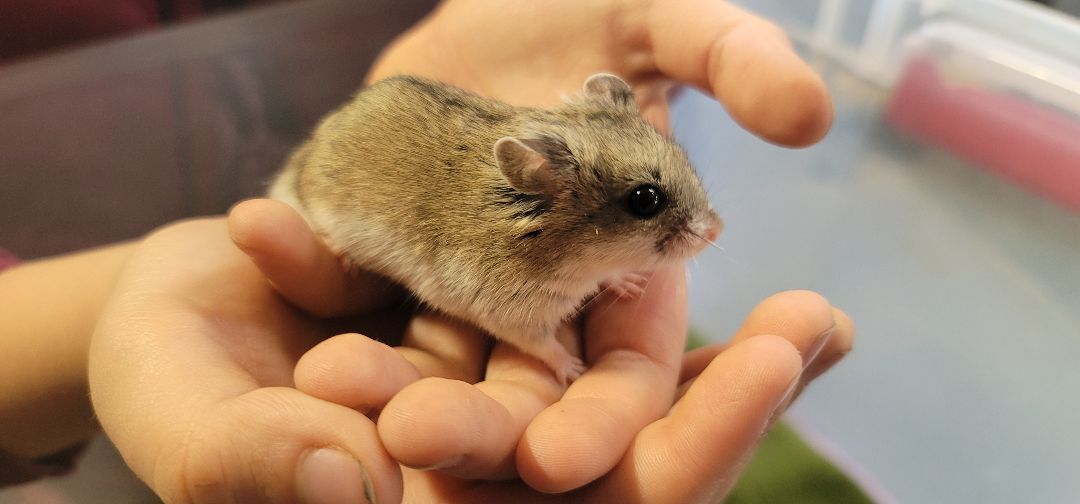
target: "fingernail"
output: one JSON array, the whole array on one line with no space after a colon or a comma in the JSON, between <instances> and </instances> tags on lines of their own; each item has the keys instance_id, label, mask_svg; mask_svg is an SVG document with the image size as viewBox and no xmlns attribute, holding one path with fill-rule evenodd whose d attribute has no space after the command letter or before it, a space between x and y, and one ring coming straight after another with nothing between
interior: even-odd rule
<instances>
[{"instance_id":1,"label":"fingernail","mask_svg":"<svg viewBox=\"0 0 1080 504\"><path fill-rule=\"evenodd\" d=\"M299 463L297 471L297 486L301 502L306 504L375 503L375 498L371 482L362 464L344 451L334 448L322 448L309 452Z\"/></svg>"},{"instance_id":2,"label":"fingernail","mask_svg":"<svg viewBox=\"0 0 1080 504\"><path fill-rule=\"evenodd\" d=\"M792 381L774 407L773 411L770 416L767 425L766 432L770 429L784 412L786 412L787 408L792 400L794 395L798 389L800 382L800 375L797 375Z\"/></svg>"},{"instance_id":3,"label":"fingernail","mask_svg":"<svg viewBox=\"0 0 1080 504\"><path fill-rule=\"evenodd\" d=\"M828 342L835 330L835 324L817 336L812 344L802 355L803 365L804 370L814 361Z\"/></svg>"},{"instance_id":4,"label":"fingernail","mask_svg":"<svg viewBox=\"0 0 1080 504\"><path fill-rule=\"evenodd\" d=\"M419 467L415 467L415 469L423 471L441 470L457 466L464 460L464 455L458 455L430 465Z\"/></svg>"}]
</instances>

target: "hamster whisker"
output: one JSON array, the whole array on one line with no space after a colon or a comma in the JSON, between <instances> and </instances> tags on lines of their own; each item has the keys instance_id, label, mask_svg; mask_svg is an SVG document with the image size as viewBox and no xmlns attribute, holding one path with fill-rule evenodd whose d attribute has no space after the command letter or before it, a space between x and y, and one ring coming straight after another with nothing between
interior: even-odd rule
<instances>
[{"instance_id":1,"label":"hamster whisker","mask_svg":"<svg viewBox=\"0 0 1080 504\"><path fill-rule=\"evenodd\" d=\"M598 300L604 298L603 294L610 290L610 286L594 295L591 299L578 309L576 316L583 314L586 309L590 307L597 310L604 310L597 313L604 313L616 305L616 304L619 299L618 297L612 297L604 306L600 307L591 306Z\"/></svg>"},{"instance_id":2,"label":"hamster whisker","mask_svg":"<svg viewBox=\"0 0 1080 504\"><path fill-rule=\"evenodd\" d=\"M591 296L586 302L576 309L574 316L580 315L591 305L598 299L602 297L605 293L611 289L610 285L605 287L596 293Z\"/></svg>"},{"instance_id":3,"label":"hamster whisker","mask_svg":"<svg viewBox=\"0 0 1080 504\"><path fill-rule=\"evenodd\" d=\"M693 231L688 232L694 236L695 236L711 246L722 252L725 252L724 248L720 246L714 242L709 240L704 237Z\"/></svg>"},{"instance_id":4,"label":"hamster whisker","mask_svg":"<svg viewBox=\"0 0 1080 504\"><path fill-rule=\"evenodd\" d=\"M612 297L606 305L602 307L602 311L598 312L601 314L605 313L615 306L617 303L619 299L618 297ZM596 308L599 309L601 308Z\"/></svg>"}]
</instances>

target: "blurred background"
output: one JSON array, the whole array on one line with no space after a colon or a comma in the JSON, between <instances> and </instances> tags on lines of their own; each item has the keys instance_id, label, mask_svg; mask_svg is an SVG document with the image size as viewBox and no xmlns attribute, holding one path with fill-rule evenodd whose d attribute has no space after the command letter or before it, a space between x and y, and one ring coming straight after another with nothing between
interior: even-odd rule
<instances>
[{"instance_id":1,"label":"blurred background","mask_svg":"<svg viewBox=\"0 0 1080 504\"><path fill-rule=\"evenodd\" d=\"M1075 502L1080 494L1080 435L1080 194L1080 26L1074 16L1030 3L1004 0L744 1L737 2L780 22L828 82L838 108L834 128L821 144L797 152L762 144L737 128L713 102L698 95L687 95L674 114L677 133L699 167L710 167L705 176L727 225L721 240L725 254L708 251L697 266L690 297L695 325L722 340L757 299L779 290L805 287L822 293L853 316L859 331L854 353L804 394L788 416L795 427L882 502L1049 503Z\"/></svg>"},{"instance_id":2,"label":"blurred background","mask_svg":"<svg viewBox=\"0 0 1080 504\"><path fill-rule=\"evenodd\" d=\"M1073 502L1080 493L1080 435L1080 195L1080 2L1007 0L741 0L737 2L782 24L805 57L824 75L838 107L834 129L820 145L794 151L766 144L740 130L716 103L693 91L682 94L673 113L676 134L698 166L727 225L721 244L725 252L707 251L691 267L693 324L705 338L722 342L758 300L782 289L807 288L821 292L854 317L860 332L856 350L842 365L810 388L788 416L797 430L881 502ZM161 224L187 216L221 213L239 199L259 194L288 151L303 139L321 116L347 99L382 46L433 7L433 0L171 1L0 1L0 246L28 259L141 236ZM105 440L98 440L75 475L0 491L0 502L157 502L126 470Z\"/></svg>"}]
</instances>

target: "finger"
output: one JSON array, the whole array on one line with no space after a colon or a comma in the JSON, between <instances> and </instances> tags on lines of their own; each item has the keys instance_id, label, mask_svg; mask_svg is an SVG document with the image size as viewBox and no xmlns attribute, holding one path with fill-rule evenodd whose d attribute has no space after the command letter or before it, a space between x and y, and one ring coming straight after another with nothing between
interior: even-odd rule
<instances>
[{"instance_id":1,"label":"finger","mask_svg":"<svg viewBox=\"0 0 1080 504\"><path fill-rule=\"evenodd\" d=\"M486 454L501 452L500 446L512 445L516 441L514 429L506 427L516 422L506 409L471 385L460 381L437 378L426 378L407 387L391 400L379 417L378 432L389 453L397 460L406 466L428 470L441 469L457 470L460 474L462 467L491 473L491 468L485 468ZM493 465L506 465L496 460Z\"/></svg>"},{"instance_id":2,"label":"finger","mask_svg":"<svg viewBox=\"0 0 1080 504\"><path fill-rule=\"evenodd\" d=\"M832 104L822 80L793 50L787 38L778 27L727 2L711 0L680 0L676 2L654 2L647 29L655 66L666 75L708 91L719 99L737 122L750 131L769 141L791 146L805 146L815 142L825 135L831 124L833 113Z\"/></svg>"},{"instance_id":3,"label":"finger","mask_svg":"<svg viewBox=\"0 0 1080 504\"><path fill-rule=\"evenodd\" d=\"M669 79L636 86L635 97L641 111L642 116L654 126L657 130L666 135L671 135L670 113L669 106L670 97L676 88Z\"/></svg>"},{"instance_id":4,"label":"finger","mask_svg":"<svg viewBox=\"0 0 1080 504\"><path fill-rule=\"evenodd\" d=\"M400 390L421 377L420 371L390 346L355 333L337 335L322 342L304 354L298 362L294 371L295 386L298 390L314 397L362 411L380 409Z\"/></svg>"},{"instance_id":5,"label":"finger","mask_svg":"<svg viewBox=\"0 0 1080 504\"><path fill-rule=\"evenodd\" d=\"M616 468L588 491L604 498L604 502L718 502L728 491L772 419L775 409L784 403L796 384L802 365L800 354L788 340L776 336L762 335L744 340L716 357L672 410L670 415L643 428Z\"/></svg>"},{"instance_id":6,"label":"finger","mask_svg":"<svg viewBox=\"0 0 1080 504\"><path fill-rule=\"evenodd\" d=\"M793 398L814 379L836 363L852 349L854 330L851 320L842 312L832 307L828 300L815 292L795 290L778 293L764 300L751 312L732 338L729 344L734 344L760 334L774 334L789 340L800 351L806 368L797 391ZM705 346L684 357L678 397L691 385L692 380L713 357L724 350L728 344Z\"/></svg>"},{"instance_id":7,"label":"finger","mask_svg":"<svg viewBox=\"0 0 1080 504\"><path fill-rule=\"evenodd\" d=\"M469 383L475 383L481 380L491 341L485 333L471 325L434 312L424 312L414 316L407 329L401 345L396 350L417 368L423 377L439 377L459 380Z\"/></svg>"},{"instance_id":8,"label":"finger","mask_svg":"<svg viewBox=\"0 0 1080 504\"><path fill-rule=\"evenodd\" d=\"M171 439L154 469L156 491L168 502L253 502L310 503L398 501L402 494L400 469L382 447L373 423L357 411L309 397L291 388L261 388L201 410L197 423L184 436Z\"/></svg>"},{"instance_id":9,"label":"finger","mask_svg":"<svg viewBox=\"0 0 1080 504\"><path fill-rule=\"evenodd\" d=\"M518 447L517 462L520 475L530 486L546 492L561 492L582 486L606 473L616 464L635 435L640 429L666 412L672 400L687 331L686 283L682 264L655 272L646 288L646 292L638 299L597 302L586 315L585 342L590 369L569 388L563 398L539 414L528 427Z\"/></svg>"},{"instance_id":10,"label":"finger","mask_svg":"<svg viewBox=\"0 0 1080 504\"><path fill-rule=\"evenodd\" d=\"M800 351L805 367L823 355L829 356L850 350L852 335L850 319L845 318L846 322L842 331L838 331L839 326L835 317L837 312L827 300L819 294L810 291L796 290L778 293L765 299L754 308L732 338L730 343L734 344L760 334L773 334L786 338Z\"/></svg>"},{"instance_id":11,"label":"finger","mask_svg":"<svg viewBox=\"0 0 1080 504\"><path fill-rule=\"evenodd\" d=\"M410 322L403 340L403 346L393 347L359 334L352 333L335 336L319 343L300 358L294 371L296 388L312 396L366 412L383 408L390 399L405 387L423 377L442 377L474 383L480 379L488 344L486 337L476 329L454 320L432 313L422 313L414 316Z\"/></svg>"},{"instance_id":12,"label":"finger","mask_svg":"<svg viewBox=\"0 0 1080 504\"><path fill-rule=\"evenodd\" d=\"M498 344L492 352L486 380L473 386L450 380L423 380L405 389L391 400L379 418L379 432L389 452L399 461L409 466L440 470L448 475L460 478L494 480L516 476L514 456L518 441L529 422L544 408L558 399L564 388L553 379L549 370L537 360L508 344Z\"/></svg>"},{"instance_id":13,"label":"finger","mask_svg":"<svg viewBox=\"0 0 1080 504\"><path fill-rule=\"evenodd\" d=\"M847 314L840 310L833 308L833 318L835 322L835 327L829 340L817 356L804 371L804 382L811 381L830 369L853 349L855 334L854 323Z\"/></svg>"},{"instance_id":14,"label":"finger","mask_svg":"<svg viewBox=\"0 0 1080 504\"><path fill-rule=\"evenodd\" d=\"M680 370L679 383L683 383L699 375L712 361L718 354L727 349L730 345L726 343L720 343L696 348L686 353L683 357L682 365Z\"/></svg>"},{"instance_id":15,"label":"finger","mask_svg":"<svg viewBox=\"0 0 1080 504\"><path fill-rule=\"evenodd\" d=\"M786 411L792 402L799 398L804 390L818 377L837 363L851 351L854 337L854 326L849 317L841 311L833 308L833 316L835 321L835 326L830 335L828 342L823 345L823 349L807 364L800 379L799 384L787 402L781 407L780 412Z\"/></svg>"},{"instance_id":16,"label":"finger","mask_svg":"<svg viewBox=\"0 0 1080 504\"><path fill-rule=\"evenodd\" d=\"M250 257L283 297L307 312L320 317L336 316L370 311L398 301L402 294L383 277L367 273L346 274L338 257L311 230L301 216L284 203L267 199L255 199L238 203L230 212L228 218L229 232L234 243Z\"/></svg>"},{"instance_id":17,"label":"finger","mask_svg":"<svg viewBox=\"0 0 1080 504\"><path fill-rule=\"evenodd\" d=\"M288 313L261 281L261 275L227 238L224 221L217 219L183 223L149 236L131 257L93 336L89 357L89 383L96 417L134 471L168 502L310 502L320 490L325 499L352 498L364 494L364 473L380 500L397 500L401 494L400 470L382 448L371 421L356 411L313 398L288 387L260 388L260 383L292 381L279 375L294 364L293 347L307 335L293 334L286 338L262 325L238 323L236 316L252 305L266 306L266 318L279 318L278 325L302 331L300 325L272 312ZM205 305L190 290L216 285L226 303ZM310 479L326 473L337 474L343 486L322 488ZM253 339L258 343L239 353L222 340Z\"/></svg>"},{"instance_id":18,"label":"finger","mask_svg":"<svg viewBox=\"0 0 1080 504\"><path fill-rule=\"evenodd\" d=\"M422 313L414 316L401 347L394 348L358 335L341 335L319 344L301 358L296 370L297 388L320 398L366 410L379 409L378 430L388 452L401 463L411 467L440 468L462 476L505 477L512 475L512 467L492 460L492 453L515 445L518 435L512 431L518 423L503 406L468 384L480 380L488 344L486 336L473 327L434 313Z\"/></svg>"}]
</instances>

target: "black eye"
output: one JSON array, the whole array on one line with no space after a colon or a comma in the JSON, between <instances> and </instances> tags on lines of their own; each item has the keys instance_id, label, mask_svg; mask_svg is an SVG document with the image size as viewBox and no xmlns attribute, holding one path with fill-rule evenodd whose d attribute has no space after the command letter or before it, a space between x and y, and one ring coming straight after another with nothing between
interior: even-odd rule
<instances>
[{"instance_id":1,"label":"black eye","mask_svg":"<svg viewBox=\"0 0 1080 504\"><path fill-rule=\"evenodd\" d=\"M649 184L646 184L633 188L629 193L627 199L628 208L633 215L642 218L649 218L657 214L664 202L664 195L659 188Z\"/></svg>"}]
</instances>

